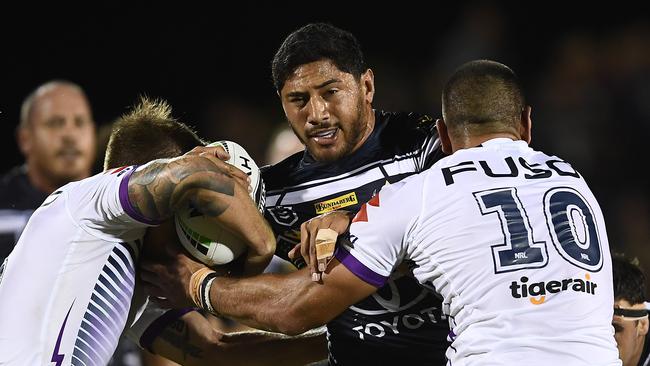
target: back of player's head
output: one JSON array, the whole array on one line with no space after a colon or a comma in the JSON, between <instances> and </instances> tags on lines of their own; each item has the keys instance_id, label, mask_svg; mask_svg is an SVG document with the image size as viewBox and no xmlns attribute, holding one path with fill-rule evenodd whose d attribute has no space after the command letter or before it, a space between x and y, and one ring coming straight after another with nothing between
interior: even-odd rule
<instances>
[{"instance_id":1,"label":"back of player's head","mask_svg":"<svg viewBox=\"0 0 650 366\"><path fill-rule=\"evenodd\" d=\"M442 97L443 119L452 133L460 128L478 133L492 133L505 132L520 123L525 104L523 90L516 74L506 65L490 60L476 60L464 64L455 71L444 87Z\"/></svg>"},{"instance_id":2,"label":"back of player's head","mask_svg":"<svg viewBox=\"0 0 650 366\"><path fill-rule=\"evenodd\" d=\"M326 23L311 23L296 30L287 37L277 51L272 61L272 75L275 88L280 91L291 74L298 66L326 59L330 59L339 70L354 75L357 80L366 69L360 44L354 35L349 32Z\"/></svg>"},{"instance_id":3,"label":"back of player's head","mask_svg":"<svg viewBox=\"0 0 650 366\"><path fill-rule=\"evenodd\" d=\"M140 102L129 113L125 114L115 121L107 147L104 165L104 169L108 169L128 165L140 165L156 159L177 157L197 146L206 144L190 127L178 121L171 116L171 108L164 100L152 100L146 97L141 97Z\"/></svg>"},{"instance_id":4,"label":"back of player's head","mask_svg":"<svg viewBox=\"0 0 650 366\"><path fill-rule=\"evenodd\" d=\"M645 293L646 289L646 275L640 267L637 259L632 260L620 253L612 254L613 281L614 287L614 297L615 301L622 300L627 300L631 305L643 303L646 299Z\"/></svg>"}]
</instances>

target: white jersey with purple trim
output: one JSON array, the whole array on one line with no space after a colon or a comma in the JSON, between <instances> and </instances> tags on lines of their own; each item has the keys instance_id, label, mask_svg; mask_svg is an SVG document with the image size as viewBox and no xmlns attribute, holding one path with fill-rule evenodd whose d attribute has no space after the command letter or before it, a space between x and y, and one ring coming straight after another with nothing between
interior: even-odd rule
<instances>
[{"instance_id":1,"label":"white jersey with purple trim","mask_svg":"<svg viewBox=\"0 0 650 366\"><path fill-rule=\"evenodd\" d=\"M118 340L126 324L130 324L129 310L137 308L132 303L143 303L145 299L135 296L135 264L146 227L156 224L145 219L128 202L128 180L135 167L131 166L112 170L63 186L49 196L31 217L16 246L0 270L0 365L107 365L118 343Z\"/></svg>"},{"instance_id":2,"label":"white jersey with purple trim","mask_svg":"<svg viewBox=\"0 0 650 366\"><path fill-rule=\"evenodd\" d=\"M613 293L611 260L604 220L599 205L582 177L569 164L558 158L531 149L525 142L499 138L490 140L478 147L460 150L436 163L431 169L384 188L358 212L350 229L350 241L338 249L336 257L351 271L370 284L381 286L400 262L407 261L418 282L443 296L443 310L449 319L452 343L447 352L448 365L620 365L611 321L613 313Z\"/></svg>"}]
</instances>

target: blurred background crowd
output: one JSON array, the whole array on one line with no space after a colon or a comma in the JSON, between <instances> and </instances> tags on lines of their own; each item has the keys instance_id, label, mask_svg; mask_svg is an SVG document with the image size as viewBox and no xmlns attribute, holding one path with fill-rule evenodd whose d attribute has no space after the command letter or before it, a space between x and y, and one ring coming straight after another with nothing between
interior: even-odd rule
<instances>
[{"instance_id":1,"label":"blurred background crowd","mask_svg":"<svg viewBox=\"0 0 650 366\"><path fill-rule=\"evenodd\" d=\"M0 103L1 143L5 155L0 161L0 171L5 172L24 161L14 137L23 99L37 86L51 79L66 79L78 84L86 91L97 127L98 151L94 172L100 172L104 145L112 122L142 95L167 99L178 119L196 128L201 136L209 140L230 139L243 145L260 165L275 162L295 150L293 135L282 131L286 124L281 106L270 79L270 60L285 35L311 21L326 21L355 33L365 51L367 64L375 71L377 90L374 106L381 109L426 112L437 118L440 114L440 93L445 78L459 65L471 59L488 58L510 65L522 78L533 113L533 146L568 160L584 175L603 206L612 248L638 257L647 271L650 263L650 213L649 174L645 170L646 143L650 136L650 13L639 5L605 4L600 8L566 10L567 4L475 1L411 6L405 3L386 8L357 4L322 4L311 10L305 3L252 5L240 4L226 11L224 4L186 4L167 9L155 2L131 3L100 3L74 9L63 9L59 3L31 4L25 9L3 12ZM10 25L14 12L19 19Z\"/></svg>"}]
</instances>

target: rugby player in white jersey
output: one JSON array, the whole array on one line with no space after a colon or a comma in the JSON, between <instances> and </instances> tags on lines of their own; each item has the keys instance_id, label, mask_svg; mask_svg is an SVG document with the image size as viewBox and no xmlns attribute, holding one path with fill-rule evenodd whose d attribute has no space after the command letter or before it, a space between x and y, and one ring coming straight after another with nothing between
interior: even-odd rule
<instances>
[{"instance_id":1,"label":"rugby player in white jersey","mask_svg":"<svg viewBox=\"0 0 650 366\"><path fill-rule=\"evenodd\" d=\"M171 110L165 102L143 99L140 105L116 123L108 146L103 173L61 187L49 196L31 217L14 250L0 268L0 365L105 365L113 353L124 328L130 325L147 298L137 288L135 265L141 252L156 250L142 246L145 233L168 229L174 209L190 201L198 209L231 228L250 243L247 265L261 272L271 258L274 248L274 239L271 231L247 192L247 175L215 157L225 158L224 151L213 148L202 148L200 154L191 148L204 144L193 131L170 116ZM189 309L182 312L192 312L187 317L198 317ZM153 227L166 221L161 227Z\"/></svg>"},{"instance_id":2,"label":"rugby player in white jersey","mask_svg":"<svg viewBox=\"0 0 650 366\"><path fill-rule=\"evenodd\" d=\"M444 150L452 155L441 160L427 171L386 187L360 210L350 224L348 240L342 240L321 281L313 282L298 274L268 274L240 279L220 277L211 282L209 309L255 327L294 334L326 323L357 301L367 296L383 285L400 263L406 262L420 284L443 296L443 310L450 320L452 344L447 351L448 365L620 365L611 322L613 299L611 258L604 219L598 203L581 175L567 161L529 148L531 133L531 108L527 106L517 77L506 65L487 60L478 60L463 65L449 78L443 93L443 118L437 124ZM180 255L177 262L168 264L147 264L142 274L152 294L165 297L168 304L208 306L191 301L189 279L203 265ZM341 234L345 232L348 222L344 215L329 214L312 220L303 226L302 253L315 269L314 236L319 228L331 227ZM278 291L288 280L293 284L294 292Z\"/></svg>"}]
</instances>

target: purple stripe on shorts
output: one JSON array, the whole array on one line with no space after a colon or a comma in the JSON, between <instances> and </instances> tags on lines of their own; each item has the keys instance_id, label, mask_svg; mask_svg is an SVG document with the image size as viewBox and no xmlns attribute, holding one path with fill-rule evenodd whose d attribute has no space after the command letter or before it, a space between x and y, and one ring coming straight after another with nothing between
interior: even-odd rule
<instances>
[{"instance_id":1,"label":"purple stripe on shorts","mask_svg":"<svg viewBox=\"0 0 650 366\"><path fill-rule=\"evenodd\" d=\"M187 313L197 310L197 308L190 307L186 308L174 309L169 310L152 322L143 333L140 338L140 345L152 353L154 353L151 348L154 341L162 332L167 326Z\"/></svg>"},{"instance_id":2,"label":"purple stripe on shorts","mask_svg":"<svg viewBox=\"0 0 650 366\"><path fill-rule=\"evenodd\" d=\"M388 277L380 275L367 267L341 246L336 248L335 257L349 270L364 281L378 288L382 287L387 281Z\"/></svg>"},{"instance_id":3,"label":"purple stripe on shorts","mask_svg":"<svg viewBox=\"0 0 650 366\"><path fill-rule=\"evenodd\" d=\"M145 217L136 210L132 205L129 199L128 194L128 183L131 176L135 170L136 170L137 166L133 166L131 170L122 178L119 189L119 196L120 202L125 212L131 217L136 220L146 224L153 225L158 225L162 223L162 220L155 220L149 219Z\"/></svg>"}]
</instances>

